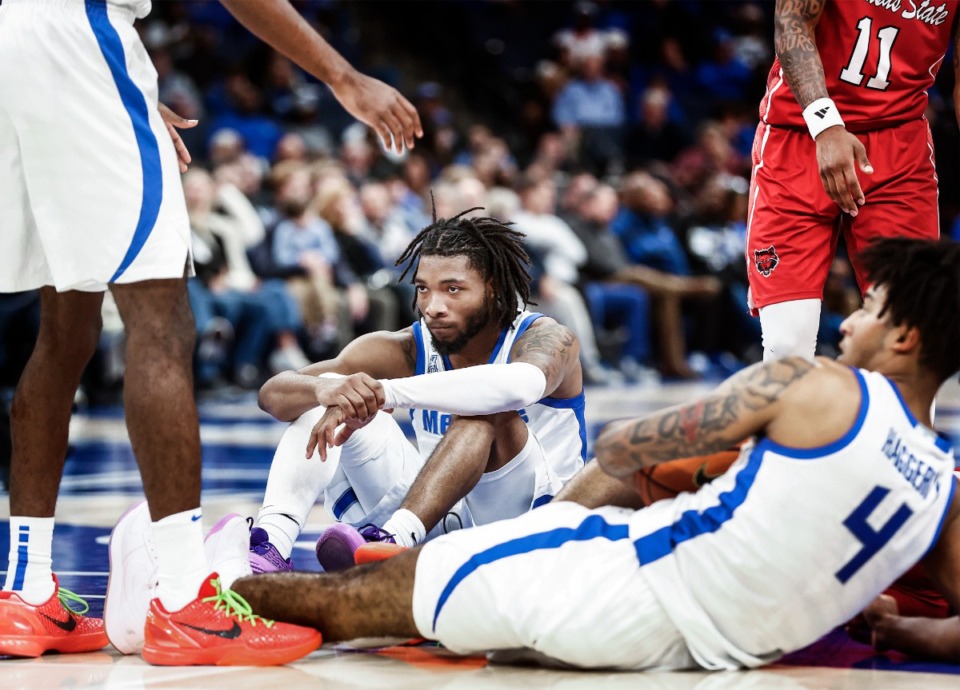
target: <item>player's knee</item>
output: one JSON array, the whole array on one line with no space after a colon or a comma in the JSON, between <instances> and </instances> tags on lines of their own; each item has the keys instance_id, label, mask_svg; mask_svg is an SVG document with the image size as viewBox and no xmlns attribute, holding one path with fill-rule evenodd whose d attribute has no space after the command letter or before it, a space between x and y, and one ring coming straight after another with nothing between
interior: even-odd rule
<instances>
[{"instance_id":1,"label":"player's knee","mask_svg":"<svg viewBox=\"0 0 960 690\"><path fill-rule=\"evenodd\" d=\"M68 327L41 327L36 348L38 353L48 353L49 359L55 359L58 368L72 372L77 369L78 375L95 354L98 345L102 326L102 320L99 312L84 321L74 322Z\"/></svg>"}]
</instances>

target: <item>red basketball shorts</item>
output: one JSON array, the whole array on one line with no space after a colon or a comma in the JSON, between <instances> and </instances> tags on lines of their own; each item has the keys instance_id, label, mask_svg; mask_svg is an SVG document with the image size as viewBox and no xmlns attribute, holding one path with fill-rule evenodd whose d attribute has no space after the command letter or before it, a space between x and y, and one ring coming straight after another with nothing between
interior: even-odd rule
<instances>
[{"instance_id":1,"label":"red basketball shorts","mask_svg":"<svg viewBox=\"0 0 960 690\"><path fill-rule=\"evenodd\" d=\"M780 302L821 297L839 238L842 232L861 290L867 289L858 260L859 253L876 237L900 236L935 239L939 236L938 195L933 146L928 124L925 119L877 131L857 133L876 172L870 175L857 171L866 202L855 219L843 213L828 196L819 177L815 143L807 132L759 124L753 146L753 172L750 189L746 257L753 310Z\"/></svg>"}]
</instances>

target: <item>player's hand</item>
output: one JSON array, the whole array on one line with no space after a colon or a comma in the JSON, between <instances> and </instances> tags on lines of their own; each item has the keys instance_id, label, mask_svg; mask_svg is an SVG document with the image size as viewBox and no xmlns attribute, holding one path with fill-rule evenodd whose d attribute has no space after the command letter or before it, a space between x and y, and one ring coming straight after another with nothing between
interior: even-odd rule
<instances>
[{"instance_id":1,"label":"player's hand","mask_svg":"<svg viewBox=\"0 0 960 690\"><path fill-rule=\"evenodd\" d=\"M375 416L371 416L364 419L355 419L347 417L341 407L335 407L328 408L312 429L306 449L306 458L310 459L318 450L322 461L327 460L327 449L334 446L340 446L348 440L356 430L362 428L371 422Z\"/></svg>"},{"instance_id":2,"label":"player's hand","mask_svg":"<svg viewBox=\"0 0 960 690\"><path fill-rule=\"evenodd\" d=\"M351 115L374 129L380 136L386 149L391 146L391 140L397 154L402 153L404 146L408 149L414 149L414 137L423 137L423 132L419 116L414 106L395 89L380 81L354 70L346 75L337 85L331 87L336 98Z\"/></svg>"},{"instance_id":3,"label":"player's hand","mask_svg":"<svg viewBox=\"0 0 960 690\"><path fill-rule=\"evenodd\" d=\"M864 205L865 198L857 176L856 168L857 164L864 173L872 174L874 170L867 157L864 146L857 137L841 126L834 126L823 131L816 138L817 159L820 177L828 196L837 203L842 211L854 217L858 214L858 207Z\"/></svg>"},{"instance_id":4,"label":"player's hand","mask_svg":"<svg viewBox=\"0 0 960 690\"><path fill-rule=\"evenodd\" d=\"M339 406L329 406L311 431L306 448L306 459L313 458L315 451L319 451L321 461L325 461L327 457L327 449L334 444L337 427L341 425L346 418L344 411Z\"/></svg>"},{"instance_id":5,"label":"player's hand","mask_svg":"<svg viewBox=\"0 0 960 690\"><path fill-rule=\"evenodd\" d=\"M873 646L878 651L884 651L889 648L885 634L890 620L898 615L898 607L895 599L889 595L881 594L875 599L857 616L846 625L846 629L851 638L861 643Z\"/></svg>"},{"instance_id":6,"label":"player's hand","mask_svg":"<svg viewBox=\"0 0 960 690\"><path fill-rule=\"evenodd\" d=\"M179 168L181 173L185 173L192 159L188 150L182 139L176 129L193 128L198 124L198 120L192 120L186 119L175 113L161 102L157 107L171 137L178 156Z\"/></svg>"},{"instance_id":7,"label":"player's hand","mask_svg":"<svg viewBox=\"0 0 960 690\"><path fill-rule=\"evenodd\" d=\"M343 419L368 419L377 413L385 402L383 387L376 379L364 373L359 373L340 378L318 378L317 403L330 408L339 407L343 413Z\"/></svg>"}]
</instances>

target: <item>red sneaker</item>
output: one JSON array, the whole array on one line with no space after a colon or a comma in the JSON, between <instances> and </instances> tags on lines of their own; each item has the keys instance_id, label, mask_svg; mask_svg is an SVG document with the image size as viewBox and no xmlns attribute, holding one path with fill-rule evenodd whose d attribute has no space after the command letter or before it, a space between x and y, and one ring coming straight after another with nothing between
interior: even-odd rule
<instances>
[{"instance_id":1,"label":"red sneaker","mask_svg":"<svg viewBox=\"0 0 960 690\"><path fill-rule=\"evenodd\" d=\"M311 628L268 620L253 614L248 603L234 591L221 589L218 574L212 574L202 586L196 599L179 611L168 613L158 599L152 599L147 615L142 655L145 660L154 665L243 665L263 666L286 664L315 651L322 642L321 633Z\"/></svg>"},{"instance_id":2,"label":"red sneaker","mask_svg":"<svg viewBox=\"0 0 960 690\"><path fill-rule=\"evenodd\" d=\"M80 653L100 650L108 644L102 620L85 616L89 608L85 601L74 593L60 587L54 574L55 589L53 595L42 605L32 605L24 602L16 592L0 591L0 654L23 657L37 657L48 651L57 651L63 653ZM68 601L78 604L83 608L76 610L68 607Z\"/></svg>"},{"instance_id":3,"label":"red sneaker","mask_svg":"<svg viewBox=\"0 0 960 690\"><path fill-rule=\"evenodd\" d=\"M354 559L355 565L382 561L402 553L408 549L408 547L392 543L384 542L369 542L358 547L354 553Z\"/></svg>"}]
</instances>

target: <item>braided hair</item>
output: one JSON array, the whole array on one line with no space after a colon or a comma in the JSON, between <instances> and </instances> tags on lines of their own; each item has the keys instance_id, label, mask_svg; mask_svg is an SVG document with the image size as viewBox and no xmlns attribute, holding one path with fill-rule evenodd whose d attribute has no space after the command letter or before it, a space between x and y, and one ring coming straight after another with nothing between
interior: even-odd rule
<instances>
[{"instance_id":1,"label":"braided hair","mask_svg":"<svg viewBox=\"0 0 960 690\"><path fill-rule=\"evenodd\" d=\"M880 314L889 313L891 322L895 325L905 324L918 329L921 343L920 364L945 380L960 369L960 243L944 239L937 242L905 238L886 238L875 240L861 255L861 260L871 283L886 288L886 301Z\"/></svg>"},{"instance_id":2,"label":"braided hair","mask_svg":"<svg viewBox=\"0 0 960 690\"><path fill-rule=\"evenodd\" d=\"M523 245L524 234L509 227L513 224L488 217L469 218L465 215L481 208L475 207L464 211L449 219L437 219L434 208L434 221L415 237L395 263L399 266L408 262L400 277L401 281L422 256L466 256L470 267L480 272L484 280L491 280L495 300L493 314L500 328L507 327L514 321L521 304L530 304L531 277L529 271L530 259Z\"/></svg>"}]
</instances>

